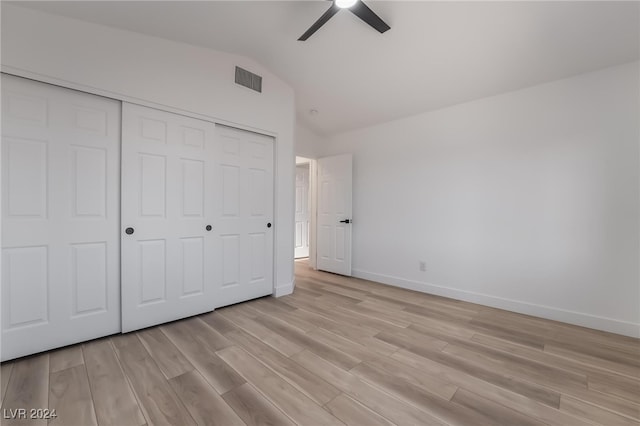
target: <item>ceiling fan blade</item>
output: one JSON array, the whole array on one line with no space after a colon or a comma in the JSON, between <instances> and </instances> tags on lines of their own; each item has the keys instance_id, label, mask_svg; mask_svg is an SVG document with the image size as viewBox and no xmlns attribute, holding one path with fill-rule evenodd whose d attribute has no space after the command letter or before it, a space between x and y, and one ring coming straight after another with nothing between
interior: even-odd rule
<instances>
[{"instance_id":1,"label":"ceiling fan blade","mask_svg":"<svg viewBox=\"0 0 640 426\"><path fill-rule=\"evenodd\" d=\"M307 30L297 41L305 41L321 27L332 17L341 9L334 4Z\"/></svg>"},{"instance_id":2,"label":"ceiling fan blade","mask_svg":"<svg viewBox=\"0 0 640 426\"><path fill-rule=\"evenodd\" d=\"M361 1L359 1L349 9L349 10L357 16L362 20L381 33L383 33L390 29L390 26L386 24L383 20Z\"/></svg>"}]
</instances>

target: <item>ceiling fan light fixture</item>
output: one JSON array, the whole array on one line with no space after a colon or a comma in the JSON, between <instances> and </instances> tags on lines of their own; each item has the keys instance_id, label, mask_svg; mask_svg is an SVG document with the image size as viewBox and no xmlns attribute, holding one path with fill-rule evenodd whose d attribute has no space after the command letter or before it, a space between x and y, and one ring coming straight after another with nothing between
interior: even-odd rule
<instances>
[{"instance_id":1,"label":"ceiling fan light fixture","mask_svg":"<svg viewBox=\"0 0 640 426\"><path fill-rule=\"evenodd\" d=\"M349 8L353 6L358 1L356 0L335 0L335 5L340 8Z\"/></svg>"},{"instance_id":2,"label":"ceiling fan light fixture","mask_svg":"<svg viewBox=\"0 0 640 426\"><path fill-rule=\"evenodd\" d=\"M361 0L333 0L330 8L326 10L323 14L303 35L298 38L298 41L305 41L332 18L336 14L342 9L347 9L363 21L381 34L390 29L390 26L387 24Z\"/></svg>"}]
</instances>

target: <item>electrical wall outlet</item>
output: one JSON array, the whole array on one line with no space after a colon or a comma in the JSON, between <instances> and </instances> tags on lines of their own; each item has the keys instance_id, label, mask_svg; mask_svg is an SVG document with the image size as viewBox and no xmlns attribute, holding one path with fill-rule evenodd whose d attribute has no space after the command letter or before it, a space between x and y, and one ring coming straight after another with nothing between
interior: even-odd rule
<instances>
[{"instance_id":1,"label":"electrical wall outlet","mask_svg":"<svg viewBox=\"0 0 640 426\"><path fill-rule=\"evenodd\" d=\"M419 264L419 270L423 272L426 272L426 262L424 261L420 261Z\"/></svg>"}]
</instances>

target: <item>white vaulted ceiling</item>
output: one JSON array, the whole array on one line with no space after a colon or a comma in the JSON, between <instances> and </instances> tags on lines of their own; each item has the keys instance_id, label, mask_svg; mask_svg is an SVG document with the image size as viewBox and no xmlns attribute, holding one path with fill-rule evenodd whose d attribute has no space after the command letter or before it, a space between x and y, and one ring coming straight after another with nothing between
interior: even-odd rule
<instances>
[{"instance_id":1,"label":"white vaulted ceiling","mask_svg":"<svg viewBox=\"0 0 640 426\"><path fill-rule=\"evenodd\" d=\"M328 1L213 1L209 2L161 1L121 2L111 1L65 2L48 1L19 3L23 6L150 35L247 56L263 64L294 87L299 120L319 133L328 135L525 87L639 59L640 2L477 2L368 1L368 5L392 27L382 36L347 11L341 11L305 43L296 40L330 5ZM309 109L317 109L319 114L309 115Z\"/></svg>"}]
</instances>

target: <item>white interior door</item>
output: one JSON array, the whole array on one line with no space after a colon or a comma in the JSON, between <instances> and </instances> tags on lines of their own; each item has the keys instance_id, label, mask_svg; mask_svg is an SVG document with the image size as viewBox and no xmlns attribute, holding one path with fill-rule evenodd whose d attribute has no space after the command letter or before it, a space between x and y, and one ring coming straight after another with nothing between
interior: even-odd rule
<instances>
[{"instance_id":1,"label":"white interior door","mask_svg":"<svg viewBox=\"0 0 640 426\"><path fill-rule=\"evenodd\" d=\"M273 290L273 244L274 174L274 138L224 126L216 125L216 163L215 192L217 202L215 206L217 248L221 251L216 258L220 286L215 307L223 306L271 294Z\"/></svg>"},{"instance_id":2,"label":"white interior door","mask_svg":"<svg viewBox=\"0 0 640 426\"><path fill-rule=\"evenodd\" d=\"M296 184L295 201L296 205L295 214L295 258L304 258L309 256L309 223L310 219L309 214L309 164L304 165L300 165L296 167Z\"/></svg>"},{"instance_id":3,"label":"white interior door","mask_svg":"<svg viewBox=\"0 0 640 426\"><path fill-rule=\"evenodd\" d=\"M3 74L2 85L2 361L115 333L120 331L119 254L119 170L120 102Z\"/></svg>"},{"instance_id":4,"label":"white interior door","mask_svg":"<svg viewBox=\"0 0 640 426\"><path fill-rule=\"evenodd\" d=\"M213 310L215 306L216 276L213 260L216 254L214 231L214 202L213 173L215 149L215 124L136 105L123 103L122 150L122 328L125 332Z\"/></svg>"},{"instance_id":5,"label":"white interior door","mask_svg":"<svg viewBox=\"0 0 640 426\"><path fill-rule=\"evenodd\" d=\"M352 215L352 158L351 154L342 155L322 158L318 160L318 220L317 243L317 269L349 276L351 275L351 237Z\"/></svg>"}]
</instances>

